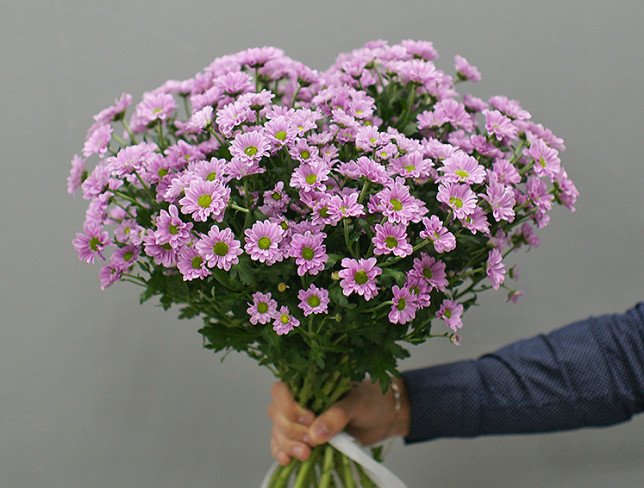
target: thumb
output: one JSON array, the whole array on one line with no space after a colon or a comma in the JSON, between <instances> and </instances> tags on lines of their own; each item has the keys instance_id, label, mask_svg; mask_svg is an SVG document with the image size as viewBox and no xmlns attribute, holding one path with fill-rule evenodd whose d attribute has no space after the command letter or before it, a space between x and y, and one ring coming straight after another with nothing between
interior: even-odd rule
<instances>
[{"instance_id":1,"label":"thumb","mask_svg":"<svg viewBox=\"0 0 644 488\"><path fill-rule=\"evenodd\" d=\"M328 409L316 418L309 428L309 437L314 445L322 444L326 442L346 427L353 417L351 410L351 403L344 401L340 401Z\"/></svg>"}]
</instances>

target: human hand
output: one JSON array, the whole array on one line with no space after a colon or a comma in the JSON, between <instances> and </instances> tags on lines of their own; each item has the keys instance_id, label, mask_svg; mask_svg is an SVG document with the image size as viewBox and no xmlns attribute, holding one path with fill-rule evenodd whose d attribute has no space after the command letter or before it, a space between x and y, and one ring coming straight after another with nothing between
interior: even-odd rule
<instances>
[{"instance_id":1,"label":"human hand","mask_svg":"<svg viewBox=\"0 0 644 488\"><path fill-rule=\"evenodd\" d=\"M282 382L276 382L272 389L272 402L269 407L268 413L273 422L271 449L273 457L282 465L287 465L293 456L302 462L310 456L311 448L326 442L344 429L364 445L373 444L393 436L406 436L409 431L409 403L406 389L403 380L398 378L393 380L400 388L400 411L396 411L394 394L391 387L384 395L379 385L366 380L358 384L342 399L316 418L312 412L301 407L293 398L286 384Z\"/></svg>"}]
</instances>

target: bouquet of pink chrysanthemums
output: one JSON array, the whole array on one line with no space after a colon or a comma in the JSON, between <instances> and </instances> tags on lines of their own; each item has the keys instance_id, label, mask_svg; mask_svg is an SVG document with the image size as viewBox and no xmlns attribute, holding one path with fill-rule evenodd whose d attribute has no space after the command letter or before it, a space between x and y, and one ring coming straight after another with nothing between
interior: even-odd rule
<instances>
[{"instance_id":1,"label":"bouquet of pink chrysanthemums","mask_svg":"<svg viewBox=\"0 0 644 488\"><path fill-rule=\"evenodd\" d=\"M518 247L539 245L533 229L546 226L554 202L572 208L579 194L559 162L564 141L534 121L518 102L499 95L486 101L456 92L458 82L480 80L478 69L457 55L453 77L435 67L436 52L431 43L406 40L393 46L379 40L338 58L332 68L320 73L268 46L218 58L191 79L169 82L147 93L127 116L132 97L125 93L114 104L95 115L80 156L74 156L67 189L72 193L80 187L89 204L82 232L72 242L83 262L101 262L100 279L102 289L120 280L143 286L142 302L156 295L165 309L178 304L181 318L202 316L204 344L209 349L244 351L289 385L300 404L318 413L327 408L367 375L387 390L399 359L409 355L403 343L419 344L431 337L445 337L458 344L463 313L485 289L506 289L511 302L522 294L505 282L514 275L503 259ZM360 466L328 445L315 448L309 461L275 469L270 486L375 486ZM97 156L98 162L90 169L87 158Z\"/></svg>"}]
</instances>

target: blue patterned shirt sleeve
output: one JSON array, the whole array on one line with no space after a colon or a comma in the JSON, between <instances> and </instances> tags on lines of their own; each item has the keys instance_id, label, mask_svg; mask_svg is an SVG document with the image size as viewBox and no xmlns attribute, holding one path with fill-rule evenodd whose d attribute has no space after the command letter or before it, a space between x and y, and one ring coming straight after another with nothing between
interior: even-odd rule
<instances>
[{"instance_id":1,"label":"blue patterned shirt sleeve","mask_svg":"<svg viewBox=\"0 0 644 488\"><path fill-rule=\"evenodd\" d=\"M604 426L626 421L644 409L644 301L625 313L593 317L576 322L547 334L514 343L476 360L463 361L405 372L403 376L409 395L411 414L410 432L404 442L411 443L442 437L470 437L482 435L560 431L592 426Z\"/></svg>"}]
</instances>

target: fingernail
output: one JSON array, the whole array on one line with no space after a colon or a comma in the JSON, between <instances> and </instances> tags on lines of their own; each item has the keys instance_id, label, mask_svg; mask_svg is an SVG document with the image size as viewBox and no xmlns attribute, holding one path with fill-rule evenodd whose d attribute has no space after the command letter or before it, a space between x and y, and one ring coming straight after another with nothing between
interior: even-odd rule
<instances>
[{"instance_id":1,"label":"fingernail","mask_svg":"<svg viewBox=\"0 0 644 488\"><path fill-rule=\"evenodd\" d=\"M311 443L311 439L309 435L307 434L305 434L302 439L305 443L309 444Z\"/></svg>"},{"instance_id":2,"label":"fingernail","mask_svg":"<svg viewBox=\"0 0 644 488\"><path fill-rule=\"evenodd\" d=\"M314 427L313 432L314 436L319 439L325 439L329 436L329 431L326 425L324 424L319 424Z\"/></svg>"},{"instance_id":3,"label":"fingernail","mask_svg":"<svg viewBox=\"0 0 644 488\"><path fill-rule=\"evenodd\" d=\"M293 453L296 457L301 458L304 454L304 449L301 447L303 446L295 446L293 449Z\"/></svg>"},{"instance_id":4,"label":"fingernail","mask_svg":"<svg viewBox=\"0 0 644 488\"><path fill-rule=\"evenodd\" d=\"M307 425L310 424L310 420L308 416L307 415L303 415L298 418L298 423Z\"/></svg>"}]
</instances>

